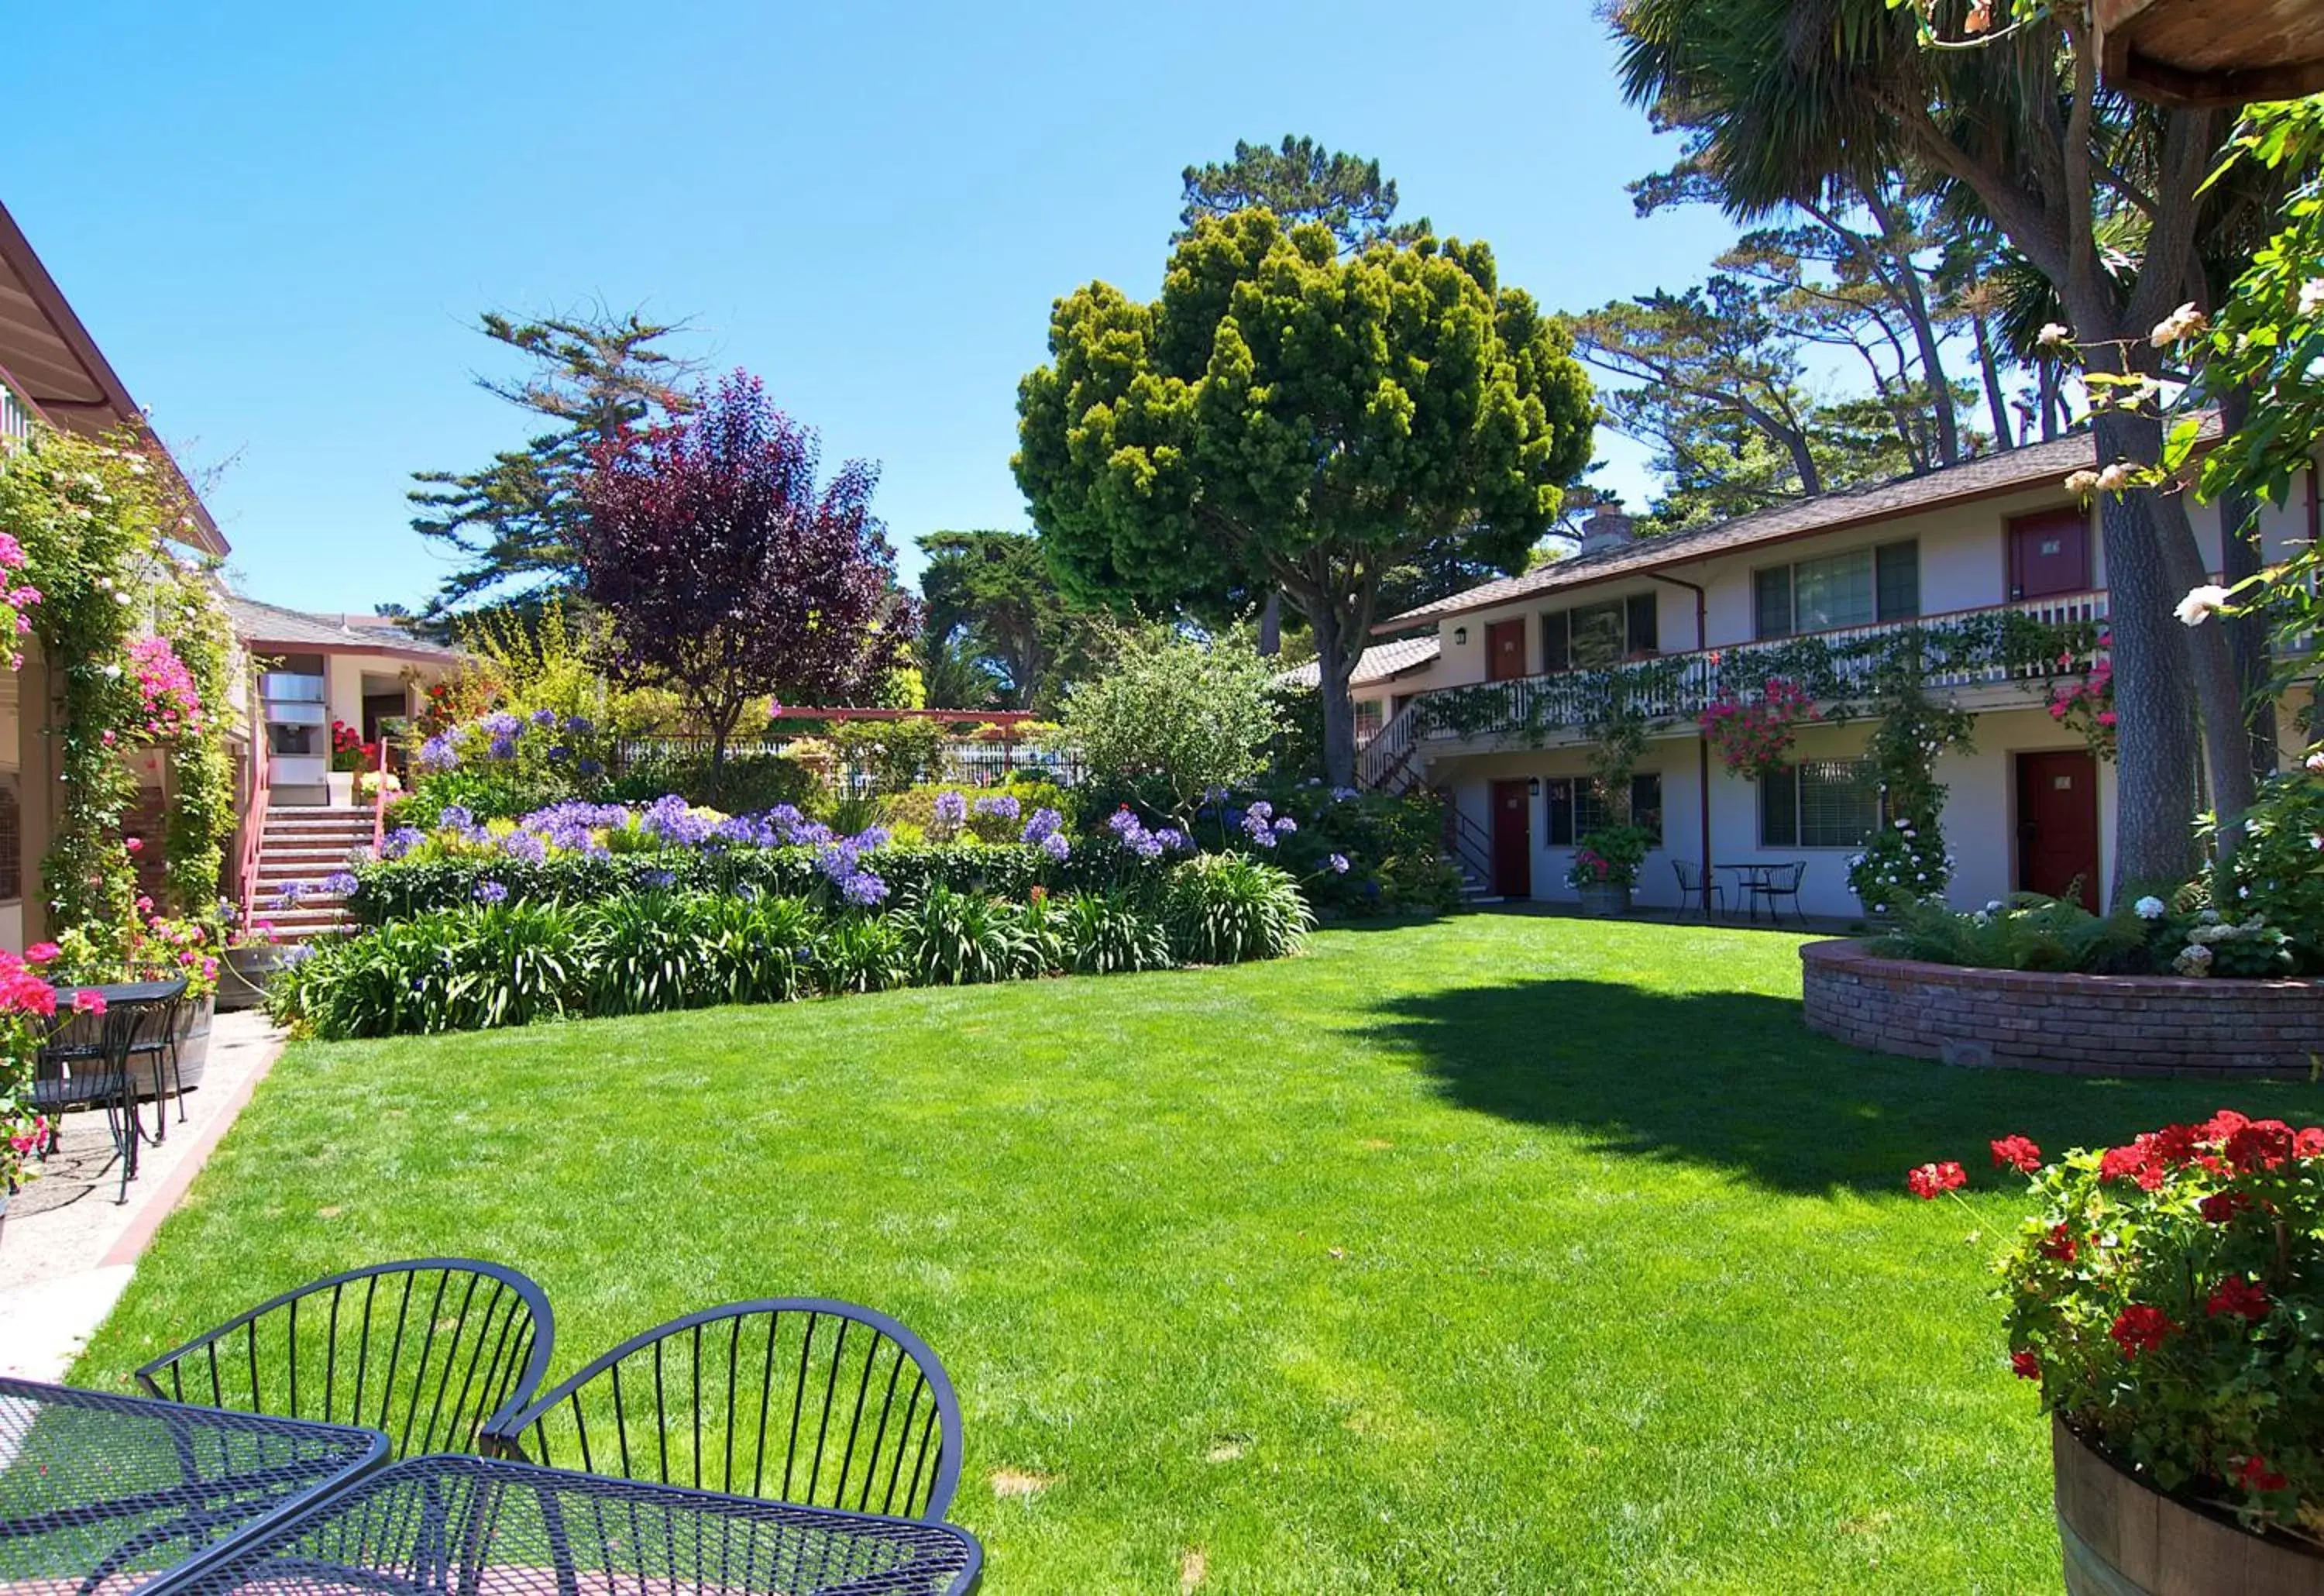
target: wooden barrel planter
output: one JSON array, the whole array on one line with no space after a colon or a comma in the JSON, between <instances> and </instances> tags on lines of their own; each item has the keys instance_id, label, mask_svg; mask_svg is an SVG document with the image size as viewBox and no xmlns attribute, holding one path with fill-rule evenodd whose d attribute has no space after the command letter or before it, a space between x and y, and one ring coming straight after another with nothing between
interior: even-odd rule
<instances>
[{"instance_id":1,"label":"wooden barrel planter","mask_svg":"<svg viewBox=\"0 0 2324 1596\"><path fill-rule=\"evenodd\" d=\"M217 1011L240 1011L263 1005L268 981L282 962L283 947L269 944L262 944L228 949L221 962L218 990L215 1004Z\"/></svg>"},{"instance_id":2,"label":"wooden barrel planter","mask_svg":"<svg viewBox=\"0 0 2324 1596\"><path fill-rule=\"evenodd\" d=\"M1577 889L1582 912L1591 918L1620 918L1630 914L1632 907L1632 888L1627 884L1606 882L1582 885Z\"/></svg>"},{"instance_id":3,"label":"wooden barrel planter","mask_svg":"<svg viewBox=\"0 0 2324 1596\"><path fill-rule=\"evenodd\" d=\"M2068 1596L2213 1596L2231 1591L2241 1596L2324 1596L2324 1557L2297 1543L2246 1532L2230 1516L2181 1502L2166 1496L2091 1447L2053 1415L2054 1499Z\"/></svg>"},{"instance_id":4,"label":"wooden barrel planter","mask_svg":"<svg viewBox=\"0 0 2324 1596\"><path fill-rule=\"evenodd\" d=\"M187 1090L198 1086L206 1071L215 1010L215 995L207 995L197 1001L181 1004L178 1019L178 1084Z\"/></svg>"}]
</instances>

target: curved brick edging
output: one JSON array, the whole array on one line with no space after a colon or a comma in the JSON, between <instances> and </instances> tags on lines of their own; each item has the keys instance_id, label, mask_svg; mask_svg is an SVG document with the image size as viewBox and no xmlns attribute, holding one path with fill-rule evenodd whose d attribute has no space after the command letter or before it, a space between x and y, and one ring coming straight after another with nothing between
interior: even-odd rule
<instances>
[{"instance_id":1,"label":"curved brick edging","mask_svg":"<svg viewBox=\"0 0 2324 1596\"><path fill-rule=\"evenodd\" d=\"M2310 1079L2324 1049L2324 982L2090 975L1976 969L1874 956L1857 940L1834 940L1802 946L1805 1020L1811 1029L1861 1048L1973 1067L2009 1067L2053 1073L2180 1078Z\"/></svg>"}]
</instances>

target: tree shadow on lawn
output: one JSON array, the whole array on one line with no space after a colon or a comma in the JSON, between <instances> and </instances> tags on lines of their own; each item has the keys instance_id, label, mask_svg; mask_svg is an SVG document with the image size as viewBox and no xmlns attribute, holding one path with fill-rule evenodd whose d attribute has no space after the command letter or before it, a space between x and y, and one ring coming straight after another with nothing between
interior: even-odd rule
<instances>
[{"instance_id":1,"label":"tree shadow on lawn","mask_svg":"<svg viewBox=\"0 0 2324 1596\"><path fill-rule=\"evenodd\" d=\"M1450 1102L1520 1123L1569 1126L1590 1133L1602 1151L1728 1167L1781 1192L1901 1192L1906 1169L1932 1159L1956 1158L1974 1170L1989 1169L1988 1141L2013 1132L2027 1134L2052 1155L2076 1146L2111 1145L2172 1121L2203 1117L2222 1105L2308 1124L2324 1118L2324 1089L2290 1083L2129 1081L1964 1068L1858 1051L1808 1030L1799 1001L1750 992L1661 992L1615 983L1548 979L1496 985L1455 987L1388 1000L1364 1029L1379 1041L1412 1050Z\"/></svg>"}]
</instances>

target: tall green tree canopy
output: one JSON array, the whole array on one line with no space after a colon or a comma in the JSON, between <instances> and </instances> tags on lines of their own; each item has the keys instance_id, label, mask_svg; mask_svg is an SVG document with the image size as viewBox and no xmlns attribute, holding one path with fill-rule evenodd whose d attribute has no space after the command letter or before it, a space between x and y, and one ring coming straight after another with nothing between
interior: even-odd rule
<instances>
[{"instance_id":1,"label":"tall green tree canopy","mask_svg":"<svg viewBox=\"0 0 2324 1596\"><path fill-rule=\"evenodd\" d=\"M476 471L416 471L412 527L457 563L426 614L433 622L480 602L539 601L578 586L580 567L574 537L583 513L578 489L594 449L632 430L685 414L693 405L687 386L696 367L658 346L678 326L601 311L521 321L493 311L480 317L484 337L525 356L530 369L516 381L479 375L478 386L550 425L519 447L503 451Z\"/></svg>"},{"instance_id":2,"label":"tall green tree canopy","mask_svg":"<svg viewBox=\"0 0 2324 1596\"><path fill-rule=\"evenodd\" d=\"M1560 509L1563 489L1587 466L1597 409L1564 332L1523 292L1500 286L1487 245L1427 238L1342 257L1329 229L1311 223L1286 229L1270 211L1249 209L1198 220L1173 251L1160 300L1144 305L1101 281L1056 303L1047 364L1019 384L1020 448L1013 463L1053 566L1070 595L1094 604L1175 603L1256 572L1277 586L1312 625L1322 666L1327 775L1351 780L1355 744L1348 680L1365 643L1384 577L1433 539L1456 534L1501 569L1519 569Z\"/></svg>"},{"instance_id":3,"label":"tall green tree canopy","mask_svg":"<svg viewBox=\"0 0 2324 1596\"><path fill-rule=\"evenodd\" d=\"M922 664L933 696L940 679L947 688L968 689L973 679L953 674L964 666L983 678L1003 707L1049 709L1062 687L1057 669L1081 623L1062 595L1038 536L999 530L937 531L918 540L926 559L920 580L923 602ZM977 707L983 704L934 698L942 706Z\"/></svg>"},{"instance_id":4,"label":"tall green tree canopy","mask_svg":"<svg viewBox=\"0 0 2324 1596\"><path fill-rule=\"evenodd\" d=\"M1182 238L1202 219L1254 208L1269 210L1287 226L1309 220L1327 226L1344 253L1353 253L1376 241L1411 242L1431 232L1426 217L1398 225L1392 220L1398 203L1397 182L1382 176L1379 161L1322 148L1313 138L1286 134L1277 148L1238 140L1231 161L1186 167L1183 175Z\"/></svg>"}]
</instances>

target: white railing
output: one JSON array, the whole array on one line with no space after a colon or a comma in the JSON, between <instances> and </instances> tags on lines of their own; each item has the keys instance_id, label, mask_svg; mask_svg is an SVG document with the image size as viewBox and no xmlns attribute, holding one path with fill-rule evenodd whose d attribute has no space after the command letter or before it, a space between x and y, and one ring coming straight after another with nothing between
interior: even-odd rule
<instances>
[{"instance_id":1,"label":"white railing","mask_svg":"<svg viewBox=\"0 0 2324 1596\"><path fill-rule=\"evenodd\" d=\"M35 422L30 409L5 384L0 384L0 440L22 440L31 438Z\"/></svg>"},{"instance_id":2,"label":"white railing","mask_svg":"<svg viewBox=\"0 0 2324 1596\"><path fill-rule=\"evenodd\" d=\"M1820 697L1828 703L1868 691L1879 664L1879 640L1978 617L2020 615L2045 626L2103 626L2108 616L2107 595L2101 591L2068 595L1664 656L1613 668L1629 711L1652 720L1692 720L1727 687L1749 697L1782 670L1784 652L1812 642L1827 656ZM1606 671L1581 670L1429 689L1409 700L1360 759L1360 773L1369 786L1410 758L1414 743L1422 736L1498 738L1509 733L1576 730L1605 709ZM1954 689L2018 682L2049 674L2048 669L1989 653L1948 664L1941 657L1925 677L1931 687ZM1480 717L1431 714L1430 706L1455 695L1492 695L1489 713Z\"/></svg>"},{"instance_id":3,"label":"white railing","mask_svg":"<svg viewBox=\"0 0 2324 1596\"><path fill-rule=\"evenodd\" d=\"M1358 786L1377 789L1388 782L1409 758L1414 746L1417 723L1413 714L1415 700L1404 703L1358 751L1356 766Z\"/></svg>"}]
</instances>

